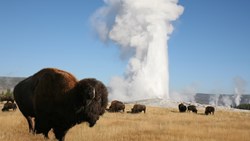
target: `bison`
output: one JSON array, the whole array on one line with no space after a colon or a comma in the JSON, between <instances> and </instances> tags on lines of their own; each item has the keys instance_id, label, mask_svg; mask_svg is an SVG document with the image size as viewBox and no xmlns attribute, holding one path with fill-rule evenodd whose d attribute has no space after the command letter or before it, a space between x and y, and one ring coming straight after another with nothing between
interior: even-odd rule
<instances>
[{"instance_id":1,"label":"bison","mask_svg":"<svg viewBox=\"0 0 250 141\"><path fill-rule=\"evenodd\" d=\"M125 109L125 104L122 102L117 100L113 100L115 101L112 101L110 106L108 110L107 108L107 111L112 112L116 112L123 111L124 113Z\"/></svg>"},{"instance_id":2,"label":"bison","mask_svg":"<svg viewBox=\"0 0 250 141\"><path fill-rule=\"evenodd\" d=\"M56 138L60 141L64 141L64 138L68 130L75 125L84 122L89 122L89 127L93 127L96 123L100 116L104 114L106 107L108 103L108 93L107 89L103 83L93 78L83 79L79 81L71 74L65 71L54 68L46 68L41 70L32 76L28 78L29 80L23 81L18 84L15 89L15 98L19 107L23 107L23 111L30 111L34 115L28 114L35 117L35 125L34 129L37 134L42 133L46 137L48 137L48 133L52 128ZM26 108L24 101L28 101L32 107L31 110Z\"/></svg>"},{"instance_id":3,"label":"bison","mask_svg":"<svg viewBox=\"0 0 250 141\"><path fill-rule=\"evenodd\" d=\"M10 102L9 101L13 103L14 103L14 98L11 96L1 96L0 99L1 102L4 101Z\"/></svg>"},{"instance_id":4,"label":"bison","mask_svg":"<svg viewBox=\"0 0 250 141\"><path fill-rule=\"evenodd\" d=\"M211 106L207 106L205 109L205 113L206 115L211 114L213 114L214 116L215 108Z\"/></svg>"},{"instance_id":5,"label":"bison","mask_svg":"<svg viewBox=\"0 0 250 141\"><path fill-rule=\"evenodd\" d=\"M9 111L9 109L13 109L13 111L15 111L17 107L15 103L11 103L7 102L8 103L5 103L2 109L2 111Z\"/></svg>"},{"instance_id":6,"label":"bison","mask_svg":"<svg viewBox=\"0 0 250 141\"><path fill-rule=\"evenodd\" d=\"M190 113L191 110L193 113L197 113L198 109L197 111L196 106L192 105L189 105L187 108L187 109Z\"/></svg>"},{"instance_id":7,"label":"bison","mask_svg":"<svg viewBox=\"0 0 250 141\"><path fill-rule=\"evenodd\" d=\"M143 111L145 114L146 112L146 106L144 105L139 104L135 104L131 110L131 113L139 113Z\"/></svg>"},{"instance_id":8,"label":"bison","mask_svg":"<svg viewBox=\"0 0 250 141\"><path fill-rule=\"evenodd\" d=\"M186 108L187 109L185 105L182 103L178 105L179 111L180 112L186 112Z\"/></svg>"}]
</instances>

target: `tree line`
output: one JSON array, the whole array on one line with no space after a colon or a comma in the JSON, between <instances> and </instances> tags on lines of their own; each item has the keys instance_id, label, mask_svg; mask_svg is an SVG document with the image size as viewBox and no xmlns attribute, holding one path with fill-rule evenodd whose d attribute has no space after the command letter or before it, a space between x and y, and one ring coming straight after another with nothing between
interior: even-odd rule
<instances>
[{"instance_id":1,"label":"tree line","mask_svg":"<svg viewBox=\"0 0 250 141\"><path fill-rule=\"evenodd\" d=\"M1 96L9 96L13 97L13 91L10 90L12 89L7 89L6 91L2 91Z\"/></svg>"}]
</instances>

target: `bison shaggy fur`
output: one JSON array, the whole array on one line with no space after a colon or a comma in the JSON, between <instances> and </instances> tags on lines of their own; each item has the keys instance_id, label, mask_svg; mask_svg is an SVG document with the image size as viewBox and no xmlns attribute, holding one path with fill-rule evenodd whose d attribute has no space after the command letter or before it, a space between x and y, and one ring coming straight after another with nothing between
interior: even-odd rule
<instances>
[{"instance_id":1,"label":"bison shaggy fur","mask_svg":"<svg viewBox=\"0 0 250 141\"><path fill-rule=\"evenodd\" d=\"M34 124L32 118L36 117L35 116L34 105L34 91L39 80L39 78L47 71L41 71L38 73L34 74L34 75L29 77L18 83L15 87L13 92L14 98L21 112L26 119L28 123L29 128L29 132L35 133L34 132Z\"/></svg>"},{"instance_id":2,"label":"bison shaggy fur","mask_svg":"<svg viewBox=\"0 0 250 141\"><path fill-rule=\"evenodd\" d=\"M125 109L125 104L122 102L117 100L113 100L115 101L112 101L110 107L109 105L109 109L107 109L107 111L112 112L116 112L123 111L124 113Z\"/></svg>"},{"instance_id":3,"label":"bison shaggy fur","mask_svg":"<svg viewBox=\"0 0 250 141\"><path fill-rule=\"evenodd\" d=\"M146 106L144 105L139 104L135 104L131 110L131 113L139 113L143 111L145 114L146 112Z\"/></svg>"},{"instance_id":4,"label":"bison shaggy fur","mask_svg":"<svg viewBox=\"0 0 250 141\"><path fill-rule=\"evenodd\" d=\"M182 103L178 105L179 111L180 112L186 112L187 107Z\"/></svg>"},{"instance_id":5,"label":"bison shaggy fur","mask_svg":"<svg viewBox=\"0 0 250 141\"><path fill-rule=\"evenodd\" d=\"M107 89L103 83L93 78L83 79L79 81L71 74L65 71L53 68L47 68L41 70L34 75L29 78L32 80L37 80L28 84L23 84L19 87L23 88L22 85L30 85L25 87L32 87L27 90L31 92L31 99L25 98L32 104L35 120L35 132L39 134L39 133L43 133L46 137L51 129L53 129L55 136L59 141L63 141L66 134L69 129L75 125L84 122L88 122L90 127L93 127L96 123L100 116L104 114L108 101L108 93ZM25 103L20 103L19 108Z\"/></svg>"},{"instance_id":6,"label":"bison shaggy fur","mask_svg":"<svg viewBox=\"0 0 250 141\"><path fill-rule=\"evenodd\" d=\"M15 103L11 103L7 102L8 103L5 103L2 109L2 111L9 111L9 109L13 109L13 111L15 111L17 107Z\"/></svg>"},{"instance_id":7,"label":"bison shaggy fur","mask_svg":"<svg viewBox=\"0 0 250 141\"><path fill-rule=\"evenodd\" d=\"M214 116L215 108L211 106L207 106L205 109L205 113L206 115L211 114L213 114Z\"/></svg>"}]
</instances>

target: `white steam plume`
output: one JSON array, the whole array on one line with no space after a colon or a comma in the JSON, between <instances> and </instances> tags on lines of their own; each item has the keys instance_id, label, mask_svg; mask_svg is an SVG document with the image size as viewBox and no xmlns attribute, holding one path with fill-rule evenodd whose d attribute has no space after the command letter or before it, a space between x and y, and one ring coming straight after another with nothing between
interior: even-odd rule
<instances>
[{"instance_id":1,"label":"white steam plume","mask_svg":"<svg viewBox=\"0 0 250 141\"><path fill-rule=\"evenodd\" d=\"M244 94L246 85L246 82L243 78L239 77L235 77L234 79L235 91L234 100L237 107L240 103L242 94Z\"/></svg>"},{"instance_id":2,"label":"white steam plume","mask_svg":"<svg viewBox=\"0 0 250 141\"><path fill-rule=\"evenodd\" d=\"M195 97L197 92L198 86L198 85L194 83L192 84L187 86L179 91L174 91L170 92L170 99L175 100L173 101L184 102L195 102Z\"/></svg>"},{"instance_id":3,"label":"white steam plume","mask_svg":"<svg viewBox=\"0 0 250 141\"><path fill-rule=\"evenodd\" d=\"M118 99L126 101L131 100L154 98L169 98L169 81L168 64L167 41L173 29L171 22L177 19L183 12L183 7L177 4L179 0L104 0L105 6L97 10L97 12L93 15L92 20L95 27L102 40L111 40L119 45L123 54L128 50L133 53L130 57L124 77L113 77L110 83L111 92L110 95L110 99Z\"/></svg>"}]
</instances>

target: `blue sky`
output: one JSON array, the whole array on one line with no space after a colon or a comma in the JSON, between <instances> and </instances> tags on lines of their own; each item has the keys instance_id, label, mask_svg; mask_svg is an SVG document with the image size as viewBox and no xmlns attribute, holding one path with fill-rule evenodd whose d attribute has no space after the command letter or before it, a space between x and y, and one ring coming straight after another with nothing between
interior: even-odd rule
<instances>
[{"instance_id":1,"label":"blue sky","mask_svg":"<svg viewBox=\"0 0 250 141\"><path fill-rule=\"evenodd\" d=\"M120 60L120 56L119 49L112 44L108 43L102 43L92 30L90 20L91 15L103 4L103 0L77 0L73 1L59 0L0 0L0 76L17 76L26 77L31 75L45 67L56 67L71 72L79 79L87 77L94 77L108 84L112 76L122 75L126 67L126 60ZM250 1L246 0L180 0L179 2L185 9L183 14L174 24L175 29L168 42L169 50L170 90L176 91L190 87L195 87L197 92L214 93L234 93L234 78L241 78L245 83L245 93L250 93L250 7Z\"/></svg>"}]
</instances>

